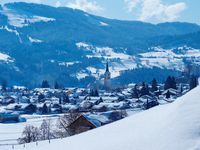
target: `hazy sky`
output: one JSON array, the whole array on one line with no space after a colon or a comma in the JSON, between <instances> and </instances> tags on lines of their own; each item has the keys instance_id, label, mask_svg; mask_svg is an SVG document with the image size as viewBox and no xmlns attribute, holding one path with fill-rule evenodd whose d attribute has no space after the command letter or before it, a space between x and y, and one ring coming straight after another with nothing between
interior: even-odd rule
<instances>
[{"instance_id":1,"label":"hazy sky","mask_svg":"<svg viewBox=\"0 0 200 150\"><path fill-rule=\"evenodd\" d=\"M18 1L41 3L51 5L57 7L61 6L75 8L83 10L93 14L102 16L110 18L126 20L139 20L154 23L170 21L180 21L196 23L200 24L200 0L0 0L0 4L11 2L20 2Z\"/></svg>"}]
</instances>

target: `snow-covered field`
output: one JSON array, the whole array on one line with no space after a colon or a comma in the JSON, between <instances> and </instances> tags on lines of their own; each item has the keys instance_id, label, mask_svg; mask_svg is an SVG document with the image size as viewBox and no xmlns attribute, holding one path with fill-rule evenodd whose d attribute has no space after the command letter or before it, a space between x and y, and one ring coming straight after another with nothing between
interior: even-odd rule
<instances>
[{"instance_id":1,"label":"snow-covered field","mask_svg":"<svg viewBox=\"0 0 200 150\"><path fill-rule=\"evenodd\" d=\"M39 127L44 119L49 119L53 122L51 123L56 123L56 122L59 117L58 115L54 115L48 116L49 115L44 116L40 115L23 115L22 117L26 119L27 121L22 123L4 124L0 124L0 149L1 150L2 146L1 145L8 144L18 144L17 139L21 137L22 132L25 126L29 125L33 125L34 126Z\"/></svg>"},{"instance_id":2,"label":"snow-covered field","mask_svg":"<svg viewBox=\"0 0 200 150\"><path fill-rule=\"evenodd\" d=\"M46 141L40 142L38 146L34 143L26 145L24 149L22 145L14 147L17 150L25 149L30 150L61 150L65 149L76 150L82 149L83 150L148 150L200 150L200 118L199 120L200 112L200 99L199 101L200 93L200 87L198 87L173 103L167 105L163 105L137 114L129 117L125 119L100 128L78 135L69 138L63 139L53 140L50 144ZM12 149L12 147L0 147L1 150L8 150ZM4 128L3 131L7 129ZM2 132L2 125L1 130Z\"/></svg>"}]
</instances>

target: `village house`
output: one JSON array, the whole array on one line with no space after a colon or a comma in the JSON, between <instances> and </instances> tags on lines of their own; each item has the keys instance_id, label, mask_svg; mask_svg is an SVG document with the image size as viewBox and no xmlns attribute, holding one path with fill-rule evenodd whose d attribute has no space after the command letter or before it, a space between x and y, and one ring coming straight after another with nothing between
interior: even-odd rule
<instances>
[{"instance_id":1,"label":"village house","mask_svg":"<svg viewBox=\"0 0 200 150\"><path fill-rule=\"evenodd\" d=\"M10 111L6 111L4 112L0 112L0 123L15 122L19 122L20 118L19 120L19 114L18 113L8 112Z\"/></svg>"}]
</instances>

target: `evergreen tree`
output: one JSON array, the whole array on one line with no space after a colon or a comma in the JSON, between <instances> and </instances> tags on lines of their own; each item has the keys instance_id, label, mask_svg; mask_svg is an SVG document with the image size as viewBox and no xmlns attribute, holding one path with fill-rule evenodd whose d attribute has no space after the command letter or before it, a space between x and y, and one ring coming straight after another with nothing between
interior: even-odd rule
<instances>
[{"instance_id":1,"label":"evergreen tree","mask_svg":"<svg viewBox=\"0 0 200 150\"><path fill-rule=\"evenodd\" d=\"M90 96L94 96L94 90L92 88L90 91Z\"/></svg>"},{"instance_id":2,"label":"evergreen tree","mask_svg":"<svg viewBox=\"0 0 200 150\"><path fill-rule=\"evenodd\" d=\"M166 98L169 99L171 96L169 89L166 94Z\"/></svg>"},{"instance_id":3,"label":"evergreen tree","mask_svg":"<svg viewBox=\"0 0 200 150\"><path fill-rule=\"evenodd\" d=\"M190 78L190 90L191 90L198 86L198 78L195 76L193 74Z\"/></svg>"},{"instance_id":4,"label":"evergreen tree","mask_svg":"<svg viewBox=\"0 0 200 150\"><path fill-rule=\"evenodd\" d=\"M48 108L46 104L47 103L45 103L42 108L42 114L48 114Z\"/></svg>"},{"instance_id":5,"label":"evergreen tree","mask_svg":"<svg viewBox=\"0 0 200 150\"><path fill-rule=\"evenodd\" d=\"M150 94L149 89L149 85L147 83L146 88L146 95L149 95Z\"/></svg>"},{"instance_id":6,"label":"evergreen tree","mask_svg":"<svg viewBox=\"0 0 200 150\"><path fill-rule=\"evenodd\" d=\"M59 89L60 87L58 83L56 82L55 81L54 87L55 89Z\"/></svg>"},{"instance_id":7,"label":"evergreen tree","mask_svg":"<svg viewBox=\"0 0 200 150\"><path fill-rule=\"evenodd\" d=\"M132 90L132 97L135 98L139 98L139 92L137 88L137 83Z\"/></svg>"},{"instance_id":8,"label":"evergreen tree","mask_svg":"<svg viewBox=\"0 0 200 150\"><path fill-rule=\"evenodd\" d=\"M50 86L47 80L43 80L41 87L42 88L50 88Z\"/></svg>"},{"instance_id":9,"label":"evergreen tree","mask_svg":"<svg viewBox=\"0 0 200 150\"><path fill-rule=\"evenodd\" d=\"M176 81L175 77L172 77L171 80L171 88L176 89L177 89L176 82Z\"/></svg>"},{"instance_id":10,"label":"evergreen tree","mask_svg":"<svg viewBox=\"0 0 200 150\"><path fill-rule=\"evenodd\" d=\"M99 96L99 93L97 89L94 91L94 96L97 97Z\"/></svg>"},{"instance_id":11,"label":"evergreen tree","mask_svg":"<svg viewBox=\"0 0 200 150\"><path fill-rule=\"evenodd\" d=\"M180 92L183 93L183 87L181 83L180 87L181 85L180 90Z\"/></svg>"},{"instance_id":12,"label":"evergreen tree","mask_svg":"<svg viewBox=\"0 0 200 150\"><path fill-rule=\"evenodd\" d=\"M2 91L6 91L7 89L7 81L6 80L2 80L2 85L1 83L2 87Z\"/></svg>"},{"instance_id":13,"label":"evergreen tree","mask_svg":"<svg viewBox=\"0 0 200 150\"><path fill-rule=\"evenodd\" d=\"M90 94L90 96L98 97L99 95L99 93L97 89L91 89Z\"/></svg>"},{"instance_id":14,"label":"evergreen tree","mask_svg":"<svg viewBox=\"0 0 200 150\"><path fill-rule=\"evenodd\" d=\"M149 89L148 84L146 85L143 81L142 86L140 93L140 96L147 95L151 94L149 93Z\"/></svg>"},{"instance_id":15,"label":"evergreen tree","mask_svg":"<svg viewBox=\"0 0 200 150\"><path fill-rule=\"evenodd\" d=\"M175 77L168 76L168 79L167 77L164 87L165 90L171 89L169 88L177 89L176 84L176 82Z\"/></svg>"},{"instance_id":16,"label":"evergreen tree","mask_svg":"<svg viewBox=\"0 0 200 150\"><path fill-rule=\"evenodd\" d=\"M151 83L153 93L154 92L158 90L158 85L156 79L154 78Z\"/></svg>"},{"instance_id":17,"label":"evergreen tree","mask_svg":"<svg viewBox=\"0 0 200 150\"><path fill-rule=\"evenodd\" d=\"M167 90L171 88L171 79L172 81L171 76L168 76L166 80L164 85L164 89Z\"/></svg>"}]
</instances>

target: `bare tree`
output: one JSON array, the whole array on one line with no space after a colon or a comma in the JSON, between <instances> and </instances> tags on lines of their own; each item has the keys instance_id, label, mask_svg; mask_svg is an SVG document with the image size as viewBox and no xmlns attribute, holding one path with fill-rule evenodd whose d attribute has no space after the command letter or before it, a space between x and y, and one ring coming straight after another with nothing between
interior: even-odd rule
<instances>
[{"instance_id":1,"label":"bare tree","mask_svg":"<svg viewBox=\"0 0 200 150\"><path fill-rule=\"evenodd\" d=\"M39 140L39 129L36 127L29 125L27 125L24 129L22 133L22 137L18 139L18 140L20 144L26 143L35 142Z\"/></svg>"},{"instance_id":2,"label":"bare tree","mask_svg":"<svg viewBox=\"0 0 200 150\"><path fill-rule=\"evenodd\" d=\"M48 120L43 120L43 121L41 125L39 131L40 129L40 140L49 140L55 138L53 134L52 125L52 123L50 119L46 119Z\"/></svg>"}]
</instances>

